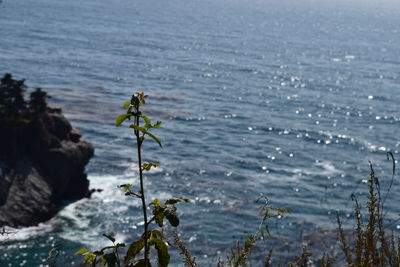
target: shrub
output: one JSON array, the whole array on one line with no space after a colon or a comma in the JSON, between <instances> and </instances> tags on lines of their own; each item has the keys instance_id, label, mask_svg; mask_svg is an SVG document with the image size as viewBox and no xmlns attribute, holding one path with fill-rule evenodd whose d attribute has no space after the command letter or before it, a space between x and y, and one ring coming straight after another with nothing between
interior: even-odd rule
<instances>
[{"instance_id":1,"label":"shrub","mask_svg":"<svg viewBox=\"0 0 400 267\"><path fill-rule=\"evenodd\" d=\"M23 96L26 89L25 80L14 80L11 74L6 73L0 81L0 117L19 117L26 109L26 103Z\"/></svg>"},{"instance_id":2,"label":"shrub","mask_svg":"<svg viewBox=\"0 0 400 267\"><path fill-rule=\"evenodd\" d=\"M36 88L36 90L31 93L30 96L29 106L31 110L35 113L45 112L43 111L45 111L47 107L46 98L50 98L44 90L43 92L41 88Z\"/></svg>"},{"instance_id":3,"label":"shrub","mask_svg":"<svg viewBox=\"0 0 400 267\"><path fill-rule=\"evenodd\" d=\"M398 237L396 242L393 232L390 234L387 233L384 223L384 206L385 202L393 184L393 180L395 175L395 161L392 153L389 152L387 157L391 157L393 164L393 172L392 179L384 199L381 196L381 190L379 180L375 174L372 164L370 164L370 173L368 181L368 187L369 191L366 203L367 213L366 220L363 220L362 207L354 194L351 196L355 204L354 212L356 221L353 239L350 247L344 232L342 223L337 212L338 234L338 238L343 252L345 256L345 260L348 265L356 267L369 266L400 266L400 240Z\"/></svg>"},{"instance_id":4,"label":"shrub","mask_svg":"<svg viewBox=\"0 0 400 267\"><path fill-rule=\"evenodd\" d=\"M158 266L163 267L168 266L170 258L166 241L166 237L162 230L165 218L174 227L179 226L179 219L176 213L176 209L175 204L182 202L188 202L188 199L177 197L172 198L162 203L157 199L152 200L149 205L152 207L152 218L148 218L145 192L144 187L143 172L148 171L160 165L159 163L149 162L142 163L142 145L147 138L151 138L162 148L160 140L149 130L159 128L163 122L159 121L153 124L149 118L141 112L140 107L145 104L148 96L143 93L134 93L130 101L124 103L123 108L127 111L116 118L116 127L120 126L125 121L129 121L134 122L128 126L132 128L135 136L137 148L139 177L140 183L138 191L133 191L133 184L124 184L119 186L124 191L125 195L135 197L140 199L142 204L142 212L144 224L144 229L140 238L130 244L124 258L125 266L139 267L142 266L146 267L151 266L150 251L151 246L155 248L157 253ZM118 249L126 245L122 243L115 243L115 239L111 236L107 235L103 235L111 241L114 245L105 247L99 250L92 252L84 248L77 251L75 254L82 254L85 259L85 263L95 266L99 257L104 265L113 266L121 266ZM159 229L150 229L152 223L158 225ZM137 257L143 250L143 257Z\"/></svg>"}]
</instances>

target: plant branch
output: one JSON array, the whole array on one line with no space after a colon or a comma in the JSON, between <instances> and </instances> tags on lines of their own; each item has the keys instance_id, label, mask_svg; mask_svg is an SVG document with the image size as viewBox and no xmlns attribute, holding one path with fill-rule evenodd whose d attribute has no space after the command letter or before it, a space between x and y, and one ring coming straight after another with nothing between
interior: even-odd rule
<instances>
[{"instance_id":1,"label":"plant branch","mask_svg":"<svg viewBox=\"0 0 400 267\"><path fill-rule=\"evenodd\" d=\"M142 166L141 151L141 146L143 141L143 137L140 136L139 131L135 131L135 133L137 141L137 148L138 158L139 168L140 188L140 192L141 196L143 213L144 223L144 242L145 256L144 260L146 265L148 261L149 252L148 241L148 229L147 212L147 208L145 198L144 190L143 171L141 167ZM135 116L135 123L138 127L139 125L139 116ZM139 106L136 107L136 112L139 113Z\"/></svg>"}]
</instances>

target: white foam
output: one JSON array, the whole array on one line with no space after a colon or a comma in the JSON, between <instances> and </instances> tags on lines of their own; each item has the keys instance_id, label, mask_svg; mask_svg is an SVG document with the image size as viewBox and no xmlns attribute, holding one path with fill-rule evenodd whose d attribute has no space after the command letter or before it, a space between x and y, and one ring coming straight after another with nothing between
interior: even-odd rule
<instances>
[{"instance_id":1,"label":"white foam","mask_svg":"<svg viewBox=\"0 0 400 267\"><path fill-rule=\"evenodd\" d=\"M91 188L102 189L102 191L93 193L91 198L85 198L67 205L55 216L51 220L32 227L28 227L20 229L8 228L6 230L11 233L0 240L21 241L28 240L35 237L53 234L63 239L78 243L89 249L97 249L100 247L110 245L110 241L100 235L105 231L113 232L117 224L125 220L131 222L133 215L125 216L130 208L136 208L140 206L140 200L135 198L125 196L122 190L118 188L118 185L126 183L134 184L134 188L138 189L138 178L125 174L120 176L105 175L97 176L89 175L90 185ZM152 192L150 188L147 193L149 199L156 197L163 201L172 197L171 194L164 192ZM130 238L121 231L118 230L115 237L118 242L124 242ZM132 220L140 222L140 214ZM102 218L100 225L97 225L96 218ZM130 227L135 228L135 223ZM115 216L110 216L111 212ZM122 215L116 217L115 215Z\"/></svg>"},{"instance_id":2,"label":"white foam","mask_svg":"<svg viewBox=\"0 0 400 267\"><path fill-rule=\"evenodd\" d=\"M354 60L356 57L353 55L346 55L345 58L347 60Z\"/></svg>"},{"instance_id":3,"label":"white foam","mask_svg":"<svg viewBox=\"0 0 400 267\"><path fill-rule=\"evenodd\" d=\"M19 228L6 227L5 230L8 233L0 236L0 242L11 240L12 241L21 241L28 240L33 237L50 233L54 230L54 225L50 223L46 222L47 223L41 223L37 226L34 226L22 228L18 229Z\"/></svg>"},{"instance_id":4,"label":"white foam","mask_svg":"<svg viewBox=\"0 0 400 267\"><path fill-rule=\"evenodd\" d=\"M323 169L322 173L321 171L312 172L313 174L318 175L316 174L327 176L329 176L340 173L340 172L331 162L327 161L319 161L315 163L315 165L323 168Z\"/></svg>"},{"instance_id":5,"label":"white foam","mask_svg":"<svg viewBox=\"0 0 400 267\"><path fill-rule=\"evenodd\" d=\"M325 161L319 161L314 164L317 168L292 168L288 167L282 168L274 168L274 170L293 174L291 175L268 175L268 181L274 180L285 181L297 181L305 177L316 176L320 175L325 176L333 176L341 173L331 162ZM264 177L264 173L262 176Z\"/></svg>"}]
</instances>

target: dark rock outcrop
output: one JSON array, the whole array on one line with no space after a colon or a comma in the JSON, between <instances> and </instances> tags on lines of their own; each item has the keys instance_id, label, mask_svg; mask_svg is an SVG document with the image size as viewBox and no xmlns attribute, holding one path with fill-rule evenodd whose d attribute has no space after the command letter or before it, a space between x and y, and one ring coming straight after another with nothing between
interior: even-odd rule
<instances>
[{"instance_id":1,"label":"dark rock outcrop","mask_svg":"<svg viewBox=\"0 0 400 267\"><path fill-rule=\"evenodd\" d=\"M67 119L63 116L60 109L48 108L45 112L41 112L30 119L9 120L0 122L0 226L6 225L15 226L27 226L34 225L47 220L54 216L64 201L79 199L89 195L89 182L84 171L85 166L93 155L94 150L91 144L83 140L79 132L71 126Z\"/></svg>"}]
</instances>

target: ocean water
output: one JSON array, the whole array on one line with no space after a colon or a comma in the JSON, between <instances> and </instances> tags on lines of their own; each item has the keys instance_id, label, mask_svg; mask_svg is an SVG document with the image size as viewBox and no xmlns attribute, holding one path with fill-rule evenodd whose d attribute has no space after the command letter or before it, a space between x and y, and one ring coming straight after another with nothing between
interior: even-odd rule
<instances>
[{"instance_id":1,"label":"ocean water","mask_svg":"<svg viewBox=\"0 0 400 267\"><path fill-rule=\"evenodd\" d=\"M95 147L96 153L86 170L92 187L104 189L90 198L67 204L53 219L38 226L21 229L11 229L12 234L0 243L0 266L37 266L49 264L46 258L51 247L57 247L61 253L56 259L59 266L79 265L81 261L73 252L83 247L95 249L107 244L101 233L113 235L121 242L133 241L142 230L141 209L138 200L126 198L117 188L117 184L132 183L138 186L135 146L131 131L125 127L115 128L113 119L122 112L121 105L136 91L145 91L150 97L144 111L154 120L163 120L163 126L155 132L165 145L162 150L149 141L144 147L144 160L161 162L161 167L146 175L146 189L150 198L166 199L172 196L183 196L191 199L192 203L178 205L181 222L178 231L199 262L206 266L214 264L219 256L224 257L234 241L256 230L259 218L256 200L263 194L269 197L271 205L289 209L291 215L271 221L271 238L265 245L274 244L276 259L288 259L300 251L306 234L335 229L335 211L339 210L344 218L350 215L352 207L350 196L354 191L362 200L371 161L385 191L390 181L392 165L386 158L387 151L399 158L400 93L400 5L386 0L384 4L338 1L331 3L308 1L233 1L153 0L143 1L111 0L62 1L56 0L4 0L0 4L0 75L10 71L16 78L25 78L30 88L42 87L52 96L50 103L61 107L66 116ZM397 230L399 183L395 178L393 189L386 204L387 218L394 222L387 227ZM172 252L172 267L181 265L178 252ZM257 251L259 261L263 251Z\"/></svg>"}]
</instances>

